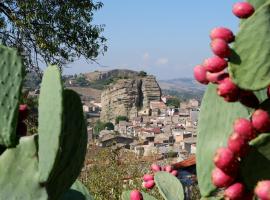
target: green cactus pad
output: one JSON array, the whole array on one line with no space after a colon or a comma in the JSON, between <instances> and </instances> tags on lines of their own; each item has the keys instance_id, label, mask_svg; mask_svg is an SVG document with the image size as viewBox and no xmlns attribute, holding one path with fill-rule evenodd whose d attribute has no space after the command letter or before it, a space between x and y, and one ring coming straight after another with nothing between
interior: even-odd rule
<instances>
[{"instance_id":1,"label":"green cactus pad","mask_svg":"<svg viewBox=\"0 0 270 200\"><path fill-rule=\"evenodd\" d=\"M182 185L178 179L174 176L171 174L167 172L157 172L154 177L155 182L157 187L158 187L159 191L164 198L166 200L184 200L184 193Z\"/></svg>"},{"instance_id":2,"label":"green cactus pad","mask_svg":"<svg viewBox=\"0 0 270 200\"><path fill-rule=\"evenodd\" d=\"M61 199L62 200L93 200L93 199L89 193L88 189L78 180L72 185L71 189L70 189L65 193Z\"/></svg>"},{"instance_id":3,"label":"green cactus pad","mask_svg":"<svg viewBox=\"0 0 270 200\"><path fill-rule=\"evenodd\" d=\"M1 174L0 179L0 199L7 200L7 199L30 200L47 200L48 198L47 193L45 187L41 187L39 183L38 165L37 148L37 135L34 136L24 137L20 139L20 143L14 148L7 149L0 157L0 170Z\"/></svg>"},{"instance_id":4,"label":"green cactus pad","mask_svg":"<svg viewBox=\"0 0 270 200\"><path fill-rule=\"evenodd\" d=\"M252 148L251 152L245 157L241 163L241 178L250 190L253 190L259 180L269 180L270 178L269 167L270 169L270 135L268 134L263 134L251 142Z\"/></svg>"},{"instance_id":5,"label":"green cactus pad","mask_svg":"<svg viewBox=\"0 0 270 200\"><path fill-rule=\"evenodd\" d=\"M78 176L83 166L87 145L87 131L81 102L80 98L78 94L71 90L64 90L63 101L64 105L63 114L63 125L61 135L61 142L58 148L58 155L48 181L47 188L50 197L57 199L71 186ZM60 185L63 187L58 187Z\"/></svg>"},{"instance_id":6,"label":"green cactus pad","mask_svg":"<svg viewBox=\"0 0 270 200\"><path fill-rule=\"evenodd\" d=\"M0 119L0 145L8 147L14 147L17 143L16 131L18 115L18 109L20 92L22 84L23 76L23 67L21 59L17 54L17 50L9 48L0 45L0 54L1 56L0 65L0 114L1 112Z\"/></svg>"},{"instance_id":7,"label":"green cactus pad","mask_svg":"<svg viewBox=\"0 0 270 200\"><path fill-rule=\"evenodd\" d=\"M267 87L270 83L270 36L269 38L270 32L270 3L267 3L262 6L249 18L240 26L240 30L236 37L233 50L235 51L230 58L230 63L229 68L230 74L234 81L240 88L250 90L258 90Z\"/></svg>"},{"instance_id":8,"label":"green cactus pad","mask_svg":"<svg viewBox=\"0 0 270 200\"><path fill-rule=\"evenodd\" d=\"M225 102L222 98L217 95L216 89L216 85L209 84L207 89L204 95L199 116L198 129L197 154L196 158L198 179L200 191L202 196L211 196L211 193L215 191L215 187L211 181L211 173L214 167L213 160L214 155L217 148L222 146L226 146L227 141L228 137L231 133L234 120L240 117L245 117L245 118L249 116L248 110L243 106L239 103L229 103Z\"/></svg>"},{"instance_id":9,"label":"green cactus pad","mask_svg":"<svg viewBox=\"0 0 270 200\"><path fill-rule=\"evenodd\" d=\"M124 200L130 200L130 195L131 191L124 191L121 196L121 199ZM146 193L142 192L141 192L143 196L143 199L146 200L157 200L157 199Z\"/></svg>"},{"instance_id":10,"label":"green cactus pad","mask_svg":"<svg viewBox=\"0 0 270 200\"><path fill-rule=\"evenodd\" d=\"M39 164L40 178L40 182L47 182L50 174L55 164L55 161L59 151L63 123L63 93L61 77L59 69L55 66L49 66L45 71L42 81L41 87L41 91L39 99L39 116L38 121L39 125L38 129L39 139Z\"/></svg>"},{"instance_id":11,"label":"green cactus pad","mask_svg":"<svg viewBox=\"0 0 270 200\"><path fill-rule=\"evenodd\" d=\"M248 2L254 6L255 10L259 9L262 5L266 3L268 0L247 0L247 2Z\"/></svg>"}]
</instances>

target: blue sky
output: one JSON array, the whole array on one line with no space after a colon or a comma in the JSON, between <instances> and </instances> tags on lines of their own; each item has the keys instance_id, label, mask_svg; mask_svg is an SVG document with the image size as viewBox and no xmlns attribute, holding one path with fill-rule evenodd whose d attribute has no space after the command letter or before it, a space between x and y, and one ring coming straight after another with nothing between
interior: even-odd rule
<instances>
[{"instance_id":1,"label":"blue sky","mask_svg":"<svg viewBox=\"0 0 270 200\"><path fill-rule=\"evenodd\" d=\"M200 64L203 60L211 55L209 33L211 29L218 26L222 26L230 28L236 33L239 20L232 13L232 5L239 1L231 0L172 0L168 1L162 0L101 0L104 4L103 8L94 14L94 24L105 24L105 30L103 34L108 40L108 50L103 57L101 54L98 58L98 62L102 65L110 67L101 67L94 63L88 63L83 59L69 65L64 71L65 74L70 74L88 72L96 70L107 70L117 68L122 68L136 70L143 70L154 75L159 79L169 79L183 77L192 77L192 69L196 64Z\"/></svg>"}]
</instances>

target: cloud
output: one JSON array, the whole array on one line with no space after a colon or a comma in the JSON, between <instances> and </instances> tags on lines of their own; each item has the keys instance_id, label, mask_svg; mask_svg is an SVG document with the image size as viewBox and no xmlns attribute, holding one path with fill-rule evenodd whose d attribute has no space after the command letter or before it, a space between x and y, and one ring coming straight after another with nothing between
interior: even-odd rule
<instances>
[{"instance_id":1,"label":"cloud","mask_svg":"<svg viewBox=\"0 0 270 200\"><path fill-rule=\"evenodd\" d=\"M169 61L168 58L166 58L162 57L164 58L159 58L156 62L157 65L164 65L168 64Z\"/></svg>"},{"instance_id":2,"label":"cloud","mask_svg":"<svg viewBox=\"0 0 270 200\"><path fill-rule=\"evenodd\" d=\"M149 60L150 56L151 55L147 52L145 52L142 57L143 61L145 61Z\"/></svg>"}]
</instances>

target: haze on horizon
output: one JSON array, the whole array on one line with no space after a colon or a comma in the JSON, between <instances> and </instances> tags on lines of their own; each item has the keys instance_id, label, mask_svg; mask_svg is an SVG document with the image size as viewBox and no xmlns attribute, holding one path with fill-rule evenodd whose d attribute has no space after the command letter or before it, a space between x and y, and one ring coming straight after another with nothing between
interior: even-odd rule
<instances>
[{"instance_id":1,"label":"haze on horizon","mask_svg":"<svg viewBox=\"0 0 270 200\"><path fill-rule=\"evenodd\" d=\"M104 7L94 15L94 24L105 24L105 30L103 34L107 39L108 50L104 55L100 55L97 60L101 65L94 63L89 63L82 59L71 64L63 70L65 74L71 74L88 72L96 70L108 70L118 68L122 69L143 70L150 74L154 75L159 79L168 79L188 77L192 77L192 71L194 66L201 63L204 59L212 55L209 45L210 41L209 34L212 28L219 26L228 27L236 33L239 21L232 13L232 7L236 0L216 1L211 0L197 1L193 0L187 1L181 1L175 0L171 1L157 0L150 0L146 1L140 0L133 1L119 0L100 0L104 3Z\"/></svg>"}]
</instances>

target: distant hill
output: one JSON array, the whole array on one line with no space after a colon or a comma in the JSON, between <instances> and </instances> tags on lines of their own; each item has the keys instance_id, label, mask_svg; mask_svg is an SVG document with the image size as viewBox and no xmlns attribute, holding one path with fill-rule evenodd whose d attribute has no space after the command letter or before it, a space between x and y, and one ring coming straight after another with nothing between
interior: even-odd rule
<instances>
[{"instance_id":1,"label":"distant hill","mask_svg":"<svg viewBox=\"0 0 270 200\"><path fill-rule=\"evenodd\" d=\"M158 82L162 90L163 94L167 94L177 96L181 98L182 99L197 98L195 99L201 100L204 92L206 88L205 86L198 83L192 78L176 78L178 79L164 80L159 80Z\"/></svg>"}]
</instances>

